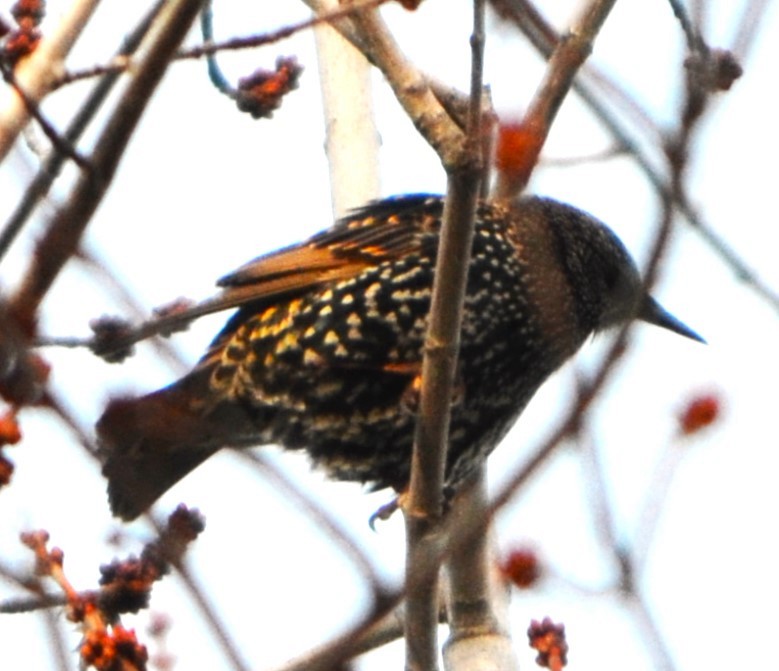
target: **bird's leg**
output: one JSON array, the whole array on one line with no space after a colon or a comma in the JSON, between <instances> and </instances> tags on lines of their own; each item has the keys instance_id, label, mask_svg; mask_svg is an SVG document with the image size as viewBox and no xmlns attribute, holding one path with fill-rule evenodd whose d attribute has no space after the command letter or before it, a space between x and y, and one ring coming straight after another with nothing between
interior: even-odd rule
<instances>
[{"instance_id":1,"label":"bird's leg","mask_svg":"<svg viewBox=\"0 0 779 671\"><path fill-rule=\"evenodd\" d=\"M375 526L377 521L388 521L394 513L403 508L404 504L408 497L408 489L405 489L392 499L378 508L369 518L369 525L372 531L376 531Z\"/></svg>"}]
</instances>

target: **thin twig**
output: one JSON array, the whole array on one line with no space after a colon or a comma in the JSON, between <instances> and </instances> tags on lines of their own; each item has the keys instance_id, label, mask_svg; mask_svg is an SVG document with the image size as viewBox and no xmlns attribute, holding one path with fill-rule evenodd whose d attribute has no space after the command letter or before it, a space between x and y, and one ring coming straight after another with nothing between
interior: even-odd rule
<instances>
[{"instance_id":1,"label":"thin twig","mask_svg":"<svg viewBox=\"0 0 779 671\"><path fill-rule=\"evenodd\" d=\"M333 8L315 17L285 26L276 30L248 36L231 38L227 40L216 42L206 41L202 44L183 49L177 53L173 60L189 60L198 59L224 51L234 51L270 45L288 38L300 32L319 25L332 23L345 19L357 9L364 7L378 7L390 0L363 0L352 5ZM120 73L130 69L131 61L126 58L116 57L107 63L75 71L70 71L63 74L51 85L53 89L81 80L108 73Z\"/></svg>"},{"instance_id":2,"label":"thin twig","mask_svg":"<svg viewBox=\"0 0 779 671\"><path fill-rule=\"evenodd\" d=\"M86 265L88 272L92 273L99 280L98 285L116 300L136 319L140 319L146 312L146 307L117 277L114 271L99 260L97 256L88 246L82 245L78 251L77 260ZM177 374L182 375L190 369L192 361L187 361L168 338L156 338L152 344L162 359L166 360L171 369ZM95 337L87 339L73 339L71 346L80 347L94 348L97 341Z\"/></svg>"},{"instance_id":3,"label":"thin twig","mask_svg":"<svg viewBox=\"0 0 779 671\"><path fill-rule=\"evenodd\" d=\"M529 140L520 163L510 171L500 171L494 191L495 199L513 200L525 187L558 111L581 66L589 55L595 38L617 0L594 0L585 5L584 9L563 38L559 41L550 58L545 75L520 124Z\"/></svg>"},{"instance_id":4,"label":"thin twig","mask_svg":"<svg viewBox=\"0 0 779 671\"><path fill-rule=\"evenodd\" d=\"M361 49L368 60L381 70L399 102L419 132L438 155L448 172L457 169L469 160L469 150L466 146L466 136L442 107L425 76L404 55L376 10L363 10L355 13L350 20L356 29Z\"/></svg>"},{"instance_id":5,"label":"thin twig","mask_svg":"<svg viewBox=\"0 0 779 671\"><path fill-rule=\"evenodd\" d=\"M43 617L48 634L46 638L48 641L56 667L60 671L68 671L72 668L70 660L71 658L71 651L68 645L64 639L60 618L57 613L47 609L43 613Z\"/></svg>"},{"instance_id":6,"label":"thin twig","mask_svg":"<svg viewBox=\"0 0 779 671\"><path fill-rule=\"evenodd\" d=\"M17 597L11 597L0 602L0 614L12 614L31 613L55 607L61 607L67 604L67 598L62 594L45 594L41 595Z\"/></svg>"},{"instance_id":7,"label":"thin twig","mask_svg":"<svg viewBox=\"0 0 779 671\"><path fill-rule=\"evenodd\" d=\"M205 53L209 77L210 80L217 90L224 94L228 94L232 92L232 87L216 61L216 52ZM200 19L201 34L205 45L213 44L213 17L212 0L207 0L201 12Z\"/></svg>"},{"instance_id":8,"label":"thin twig","mask_svg":"<svg viewBox=\"0 0 779 671\"><path fill-rule=\"evenodd\" d=\"M176 566L178 576L182 581L190 597L194 602L200 614L207 624L207 628L211 632L222 651L229 661L235 671L249 671L253 668L242 656L240 648L230 635L230 630L217 614L216 610L211 602L207 597L203 588L196 580L185 563L179 562ZM158 527L156 532L160 533L161 529Z\"/></svg>"},{"instance_id":9,"label":"thin twig","mask_svg":"<svg viewBox=\"0 0 779 671\"><path fill-rule=\"evenodd\" d=\"M608 489L598 447L587 430L587 426L583 425L579 432L580 438L579 443L581 458L586 471L583 478L588 490L588 496L593 519L593 527L596 538L604 548L613 553L618 545L615 518L608 494Z\"/></svg>"},{"instance_id":10,"label":"thin twig","mask_svg":"<svg viewBox=\"0 0 779 671\"><path fill-rule=\"evenodd\" d=\"M9 303L9 310L23 329L31 331L39 305L66 262L75 252L85 229L112 180L124 150L152 94L162 77L175 50L183 39L202 4L202 0L178 0L165 5L150 33L148 46L114 113L98 139L91 161L93 170L82 174L75 187L69 201L57 214L38 245L20 286Z\"/></svg>"},{"instance_id":11,"label":"thin twig","mask_svg":"<svg viewBox=\"0 0 779 671\"><path fill-rule=\"evenodd\" d=\"M490 518L513 498L514 494L522 488L535 476L550 457L569 436L575 435L587 411L610 376L620 358L624 355L628 341L627 337L629 324L619 332L590 380L582 384L576 400L564 417L557 423L556 427L547 438L531 452L531 456L510 475L503 487L493 498L490 508Z\"/></svg>"},{"instance_id":12,"label":"thin twig","mask_svg":"<svg viewBox=\"0 0 779 671\"><path fill-rule=\"evenodd\" d=\"M331 9L320 15L286 26L274 31L246 37L239 37L213 43L207 43L183 50L177 55L176 59L196 59L206 55L226 50L236 50L266 45L286 39L299 32L319 25L333 23L350 16L358 11L376 8L389 0L362 0L336 8Z\"/></svg>"},{"instance_id":13,"label":"thin twig","mask_svg":"<svg viewBox=\"0 0 779 671\"><path fill-rule=\"evenodd\" d=\"M619 147L629 147L624 141L622 132L616 116L604 105L603 100L608 100L611 105L619 107L622 115L632 120L634 124L642 129L647 138L647 144L651 146L659 146L663 139L663 132L651 115L641 106L634 96L630 94L596 65L589 61L582 66L580 76L573 80L572 88L612 132ZM490 0L491 5L502 17L515 25L531 44L545 59L549 59L560 41L561 37L530 0Z\"/></svg>"},{"instance_id":14,"label":"thin twig","mask_svg":"<svg viewBox=\"0 0 779 671\"><path fill-rule=\"evenodd\" d=\"M667 179L654 165L640 143L634 139L611 109L604 102L604 92L608 92L610 100L615 100L629 111L631 118L642 120L642 126L653 135L651 144L658 144L660 137L659 130L645 111L641 109L637 102L603 73L590 67L589 78L601 89L600 93L588 80L576 79L573 83L573 88L625 151L631 155L657 193L667 193L669 188ZM779 293L763 282L753 268L729 244L724 237L710 227L685 194L677 204L678 210L691 226L730 269L738 280L746 284L779 314ZM547 58L559 39L550 25L536 12L528 13L528 7L534 7L525 0L490 0L503 16L510 19L528 37L535 48ZM761 23L760 19L767 8L767 3L762 2L758 5L750 3L745 8L741 24L735 29L734 51L743 55L747 49L744 43L748 36L754 38L754 31ZM532 17L533 21L522 21L528 16Z\"/></svg>"},{"instance_id":15,"label":"thin twig","mask_svg":"<svg viewBox=\"0 0 779 671\"><path fill-rule=\"evenodd\" d=\"M670 6L681 27L687 41L688 48L691 52L707 48L701 37L699 32L687 13L686 7L678 0L668 0Z\"/></svg>"},{"instance_id":16,"label":"thin twig","mask_svg":"<svg viewBox=\"0 0 779 671\"><path fill-rule=\"evenodd\" d=\"M632 544L619 542L614 514L605 494L606 489L603 470L599 462L597 448L589 438L584 444L590 459L591 469L587 480L590 484L590 492L595 514L595 527L602 539L602 545L611 555L618 570L615 586L615 590L633 618L634 623L642 634L645 646L658 663L658 668L673 669L673 662L667 643L661 635L651 615L640 589L641 581L648 545L651 541L651 529L644 526L652 523L645 519L645 512L640 515L636 540ZM659 467L646 489L652 502L656 504L665 499L667 485L670 481L667 470L661 476Z\"/></svg>"},{"instance_id":17,"label":"thin twig","mask_svg":"<svg viewBox=\"0 0 779 671\"><path fill-rule=\"evenodd\" d=\"M0 60L0 73L3 79L16 93L24 104L29 115L37 122L44 134L49 140L58 154L71 160L83 170L89 170L91 166L85 157L81 155L72 143L58 132L42 112L34 98L26 92L16 78L12 69Z\"/></svg>"},{"instance_id":18,"label":"thin twig","mask_svg":"<svg viewBox=\"0 0 779 671\"><path fill-rule=\"evenodd\" d=\"M653 660L652 668L662 671L676 671L676 666L653 615L643 598L628 598L628 606L639 631L646 651Z\"/></svg>"},{"instance_id":19,"label":"thin twig","mask_svg":"<svg viewBox=\"0 0 779 671\"><path fill-rule=\"evenodd\" d=\"M78 0L70 5L70 10L63 18L53 33L42 39L33 54L18 65L15 71L15 78L29 100L38 104L52 88L53 82L65 59L98 5L98 0ZM0 111L0 162L4 159L18 136L30 118L30 108L15 92L6 103L6 107Z\"/></svg>"},{"instance_id":20,"label":"thin twig","mask_svg":"<svg viewBox=\"0 0 779 671\"><path fill-rule=\"evenodd\" d=\"M24 196L7 221L0 235L0 260L1 260L36 206L45 196L61 170L65 157L62 152L54 151L39 169L35 178L26 189ZM66 130L63 137L67 146L74 146L109 94L119 77L119 72L108 74L96 85ZM135 30L126 37L118 53L118 57L128 56L136 50L162 5L159 1L143 18Z\"/></svg>"},{"instance_id":21,"label":"thin twig","mask_svg":"<svg viewBox=\"0 0 779 671\"><path fill-rule=\"evenodd\" d=\"M739 58L743 60L747 59L749 51L758 43L757 36L758 31L768 23L763 20L765 15L772 3L768 0L753 0L745 4L741 19L734 31L734 36L731 47L734 53L738 54Z\"/></svg>"},{"instance_id":22,"label":"thin twig","mask_svg":"<svg viewBox=\"0 0 779 671\"><path fill-rule=\"evenodd\" d=\"M403 592L397 591L373 603L368 613L355 624L323 646L318 647L278 668L273 671L331 671L340 667L347 661L363 650L363 643L370 639L372 631L386 618L391 617L394 609L398 606Z\"/></svg>"},{"instance_id":23,"label":"thin twig","mask_svg":"<svg viewBox=\"0 0 779 671\"><path fill-rule=\"evenodd\" d=\"M685 455L684 450L680 445L669 442L663 447L646 487L644 497L641 508L637 516L636 530L632 550L633 562L635 574L641 576L645 570L656 531L676 473Z\"/></svg>"},{"instance_id":24,"label":"thin twig","mask_svg":"<svg viewBox=\"0 0 779 671\"><path fill-rule=\"evenodd\" d=\"M368 586L376 592L385 593L388 589L371 560L338 522L324 510L319 503L314 501L266 459L255 451L245 450L234 450L235 455L249 462L261 471L263 476L271 481L275 490L279 492L284 500L290 499L310 517L315 527L329 538L352 563L362 576Z\"/></svg>"}]
</instances>

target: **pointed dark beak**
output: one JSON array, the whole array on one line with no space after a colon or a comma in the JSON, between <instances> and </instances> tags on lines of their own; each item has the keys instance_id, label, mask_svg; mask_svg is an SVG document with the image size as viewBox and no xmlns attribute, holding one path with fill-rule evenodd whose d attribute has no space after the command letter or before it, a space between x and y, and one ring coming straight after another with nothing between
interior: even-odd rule
<instances>
[{"instance_id":1,"label":"pointed dark beak","mask_svg":"<svg viewBox=\"0 0 779 671\"><path fill-rule=\"evenodd\" d=\"M699 342L706 343L704 339L668 312L654 299L650 296L646 296L640 309L637 318L648 323L658 326Z\"/></svg>"}]
</instances>

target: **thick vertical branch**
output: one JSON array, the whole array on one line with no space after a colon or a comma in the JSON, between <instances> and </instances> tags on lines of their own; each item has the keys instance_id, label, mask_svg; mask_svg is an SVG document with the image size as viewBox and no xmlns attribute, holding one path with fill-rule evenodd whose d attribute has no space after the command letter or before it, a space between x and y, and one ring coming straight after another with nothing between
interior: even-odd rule
<instances>
[{"instance_id":1,"label":"thick vertical branch","mask_svg":"<svg viewBox=\"0 0 779 671\"><path fill-rule=\"evenodd\" d=\"M444 480L445 454L437 446L447 446L451 399L460 340L460 329L473 232L472 227L477 195L477 173L463 170L449 175L432 297L422 370L422 383L418 422L416 426L408 506L410 517L430 518L437 522L441 515L442 491Z\"/></svg>"},{"instance_id":2,"label":"thick vertical branch","mask_svg":"<svg viewBox=\"0 0 779 671\"><path fill-rule=\"evenodd\" d=\"M472 243L475 213L481 173L481 127L483 28L483 3L478 0L474 4L476 17L473 36L472 86L465 151L456 151L457 161L452 161L449 151L441 153L448 177L447 189L422 368L422 383L418 417L416 422L408 499L405 509L408 544L407 559L407 596L406 667L410 669L432 669L437 667L438 648L435 633L438 620L438 571L431 570L424 581L412 580L421 555L435 549L430 540L439 537L451 406ZM417 635L420 629L427 633L423 645Z\"/></svg>"},{"instance_id":3,"label":"thick vertical branch","mask_svg":"<svg viewBox=\"0 0 779 671\"><path fill-rule=\"evenodd\" d=\"M486 469L481 465L472 481L456 498L451 515L468 518L476 531L464 540L463 551L452 553L447 560L446 604L450 635L444 648L444 666L450 670L474 670L478 668L507 670L517 668L507 624L507 595L498 593L492 559L492 536L489 532L486 477ZM472 130L482 127L480 99L477 94L482 88L482 64L485 39L483 6L477 0L474 4L474 27L471 43L473 64L469 116L470 140L476 140Z\"/></svg>"},{"instance_id":4,"label":"thick vertical branch","mask_svg":"<svg viewBox=\"0 0 779 671\"><path fill-rule=\"evenodd\" d=\"M509 595L500 581L492 554L494 541L491 531L485 472L482 466L477 476L457 497L452 512L454 528L468 530L460 539L456 550L450 553L447 562L447 612L451 633L444 647L444 666L447 671L509 671L519 669L509 633L508 616Z\"/></svg>"},{"instance_id":5,"label":"thick vertical branch","mask_svg":"<svg viewBox=\"0 0 779 671\"><path fill-rule=\"evenodd\" d=\"M435 669L438 654L435 632L438 621L438 584L436 567L429 566L432 557L439 554L439 529L442 513L442 493L447 450L451 400L459 345L459 337L473 230L473 221L478 193L479 169L464 169L449 175L430 314L422 371L422 387L412 457L410 485L405 509L408 548L406 568L407 582L407 656L406 669Z\"/></svg>"}]
</instances>

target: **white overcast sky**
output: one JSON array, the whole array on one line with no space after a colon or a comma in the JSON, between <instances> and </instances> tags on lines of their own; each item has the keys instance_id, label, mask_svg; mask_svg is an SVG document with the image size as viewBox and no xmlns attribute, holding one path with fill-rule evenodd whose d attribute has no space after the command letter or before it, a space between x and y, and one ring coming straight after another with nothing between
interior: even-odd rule
<instances>
[{"instance_id":1,"label":"white overcast sky","mask_svg":"<svg viewBox=\"0 0 779 671\"><path fill-rule=\"evenodd\" d=\"M604 463L621 537L629 542L657 459L674 435L676 413L687 398L699 391L718 391L726 402L722 424L679 448L685 455L670 489L642 585L680 670L766 668L767 643L774 639L779 564L776 412L779 328L776 312L739 281L684 223L679 224L656 294L666 307L709 340L704 347L645 325L637 329L631 361L622 367L592 420L592 434ZM330 225L330 204L313 39L308 33L270 47L221 58L232 79L273 64L278 54L295 54L306 69L299 88L268 123L238 115L209 85L202 62L174 65L143 121L106 199L93 219L87 241L150 308L181 296L197 298L210 294L215 279L252 257ZM363 593L351 567L310 523L231 455L222 453L162 498L161 512L182 500L205 511L208 527L193 549L191 563L234 633L251 668L269 668L340 631L359 613ZM779 17L775 9L767 15L742 77L706 118L690 183L692 199L712 228L727 239L771 287L779 288L776 209L777 99L774 95ZM18 466L13 486L0 493L0 557L21 570L30 559L16 539L21 530L44 527L65 551L67 575L78 588L95 586L98 566L114 556L104 541L113 528L98 473L59 427L32 410L21 415L25 441L9 453ZM499 521L502 545L530 542L560 574L595 592L606 584L613 568L597 544L579 461L573 452L564 452ZM666 2L625 0L615 8L592 57L654 115L672 124L678 102L681 37ZM524 635L529 619L548 615L567 624L571 668L650 669L651 660L626 613L613 598L585 595L561 580L550 580L535 594L514 596L514 631L524 669L533 663ZM641 263L657 221L657 202L628 158L566 168L540 167L531 189L587 209L613 227ZM56 386L89 426L111 393L152 390L177 376L142 345L136 358L112 367L82 351L47 352ZM460 88L468 84L468 3L427 0L415 14L387 7L401 44L423 69ZM327 483L300 458L270 450L266 453L343 523L388 576L402 572L402 525L397 518L370 532L366 519L388 495L366 495L355 485ZM382 195L444 189L444 172L375 76L380 133ZM497 482L548 433L573 393L576 376L593 365L604 340L586 345L582 355L546 386L490 461L491 477ZM74 264L47 298L43 331L53 335L87 335L89 321L102 313L121 314L123 307ZM489 43L486 78L501 113L519 112L533 94L542 66L507 29ZM220 668L224 662L175 577L154 588L153 609L174 618L169 644L181 668ZM289 0L283 3L214 3L217 38L255 33L305 17L305 9ZM6 668L52 669L41 622L34 616L0 616L0 641ZM70 61L84 67L106 58L136 17L136 3L105 1ZM546 150L549 157L589 155L606 147L608 139L574 97L564 105ZM0 222L25 184L26 149L0 167ZM726 46L742 2L712 2L709 44ZM224 318L208 317L174 341L193 363ZM0 269L3 286L12 286L31 247L27 236ZM61 122L87 88L77 87L46 102L45 111ZM363 668L402 664L398 648ZM554 3L561 28L576 2ZM126 533L143 540L149 531L137 522ZM144 617L127 619L145 637ZM50 0L52 16L67 2ZM0 600L14 592L0 582Z\"/></svg>"}]
</instances>

